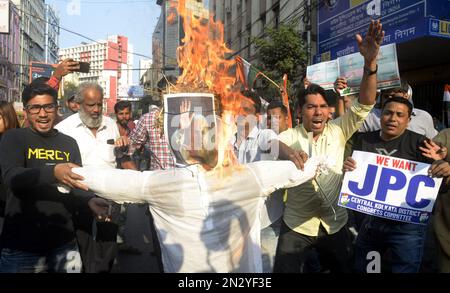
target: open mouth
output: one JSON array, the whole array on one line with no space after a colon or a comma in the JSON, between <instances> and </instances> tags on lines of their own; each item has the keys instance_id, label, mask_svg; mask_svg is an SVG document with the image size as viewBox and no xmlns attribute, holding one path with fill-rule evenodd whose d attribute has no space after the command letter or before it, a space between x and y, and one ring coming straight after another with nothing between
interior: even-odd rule
<instances>
[{"instance_id":1,"label":"open mouth","mask_svg":"<svg viewBox=\"0 0 450 293\"><path fill-rule=\"evenodd\" d=\"M47 119L41 119L43 120L38 120L36 121L38 125L39 124L41 126L48 126L50 124L51 120Z\"/></svg>"},{"instance_id":2,"label":"open mouth","mask_svg":"<svg viewBox=\"0 0 450 293\"><path fill-rule=\"evenodd\" d=\"M323 119L313 119L312 122L313 127L315 128L319 128L321 127L323 123Z\"/></svg>"}]
</instances>

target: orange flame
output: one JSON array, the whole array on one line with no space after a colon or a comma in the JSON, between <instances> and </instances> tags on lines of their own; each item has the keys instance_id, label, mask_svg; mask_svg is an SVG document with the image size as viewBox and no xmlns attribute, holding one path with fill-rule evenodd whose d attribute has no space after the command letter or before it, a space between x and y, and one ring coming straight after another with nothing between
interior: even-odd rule
<instances>
[{"instance_id":1,"label":"orange flame","mask_svg":"<svg viewBox=\"0 0 450 293\"><path fill-rule=\"evenodd\" d=\"M185 36L182 40L183 45L177 49L177 59L179 67L183 69L183 72L177 81L176 89L186 91L207 91L220 98L221 105L222 109L221 116L224 128L220 138L219 153L219 161L217 166L229 166L237 164L237 160L229 142L234 133L235 117L239 111L241 96L240 91L235 86L235 76L230 73L230 68L235 65L234 59L227 60L225 56L233 51L227 47L224 41L224 28L223 23L219 21L215 21L208 8L203 7L203 4L193 0L179 0L170 2L170 14L167 19L175 20L176 15L174 9L183 20L183 27Z\"/></svg>"}]
</instances>

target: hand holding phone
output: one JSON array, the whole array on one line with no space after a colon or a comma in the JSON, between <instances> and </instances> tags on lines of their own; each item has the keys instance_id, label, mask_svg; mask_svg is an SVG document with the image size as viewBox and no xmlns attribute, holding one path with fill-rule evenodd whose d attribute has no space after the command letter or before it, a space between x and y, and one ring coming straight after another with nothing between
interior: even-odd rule
<instances>
[{"instance_id":1,"label":"hand holding phone","mask_svg":"<svg viewBox=\"0 0 450 293\"><path fill-rule=\"evenodd\" d=\"M74 60L70 58L68 58L56 65L54 65L55 69L53 73L53 76L60 80L69 73L77 71L80 69L79 62Z\"/></svg>"},{"instance_id":2,"label":"hand holding phone","mask_svg":"<svg viewBox=\"0 0 450 293\"><path fill-rule=\"evenodd\" d=\"M86 62L79 62L79 69L75 71L83 73L89 73L90 69L90 63Z\"/></svg>"}]
</instances>

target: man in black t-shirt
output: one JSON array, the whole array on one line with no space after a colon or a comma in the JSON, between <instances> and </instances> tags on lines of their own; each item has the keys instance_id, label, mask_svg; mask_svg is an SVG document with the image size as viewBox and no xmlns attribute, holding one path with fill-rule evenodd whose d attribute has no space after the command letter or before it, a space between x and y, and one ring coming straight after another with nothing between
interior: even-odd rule
<instances>
[{"instance_id":1,"label":"man in black t-shirt","mask_svg":"<svg viewBox=\"0 0 450 293\"><path fill-rule=\"evenodd\" d=\"M72 214L82 205L88 205L98 217L103 218L107 215L108 204L105 200L94 197L93 193L87 191L87 187L77 182L81 177L70 170L81 163L81 157L76 140L53 129L57 113L57 92L46 84L36 83L28 86L24 89L22 96L26 118L30 126L22 129L12 129L3 136L0 146L0 164L4 183L7 188L7 196L4 227L1 236L2 248L0 259L0 272L80 272L81 265L73 227ZM65 193L62 184L75 188L71 193Z\"/></svg>"},{"instance_id":2,"label":"man in black t-shirt","mask_svg":"<svg viewBox=\"0 0 450 293\"><path fill-rule=\"evenodd\" d=\"M373 260L367 255L374 251L382 253L389 248L391 252L391 271L398 273L418 273L422 259L426 234L426 226L391 220L373 216L366 216L356 240L355 263L356 270L361 273L366 272L367 264ZM359 135L353 149L394 157L437 165L430 168L430 175L438 177L446 176L450 174L448 162L435 161L423 155L419 148L422 146L426 137L417 133L407 130L411 115L412 109L410 102L402 97L393 97L386 101L382 108L382 113L380 118L381 130ZM350 156L344 163L343 171L353 171L356 167L356 163Z\"/></svg>"}]
</instances>

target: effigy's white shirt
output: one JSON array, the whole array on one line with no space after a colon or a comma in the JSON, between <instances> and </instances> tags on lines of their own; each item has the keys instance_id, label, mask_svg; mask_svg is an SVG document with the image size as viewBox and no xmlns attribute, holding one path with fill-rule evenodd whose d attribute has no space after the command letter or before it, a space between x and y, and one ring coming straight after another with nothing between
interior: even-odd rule
<instances>
[{"instance_id":1,"label":"effigy's white shirt","mask_svg":"<svg viewBox=\"0 0 450 293\"><path fill-rule=\"evenodd\" d=\"M274 154L279 152L271 149L271 141L279 139L277 135L272 129L260 129L255 126L250 132L246 139L242 141L238 148L237 143L236 135L232 142L236 155L240 164L247 164L253 162L264 160L275 160L278 158ZM261 229L266 228L283 216L284 205L283 198L284 193L279 192L266 199L265 206L261 211L260 220L261 218Z\"/></svg>"},{"instance_id":2,"label":"effigy's white shirt","mask_svg":"<svg viewBox=\"0 0 450 293\"><path fill-rule=\"evenodd\" d=\"M257 273L262 271L260 244L260 225L259 214L264 205L265 198L277 189L295 186L312 179L321 160L317 158L310 158L306 164L304 171L299 171L291 161L262 161L234 167L206 172L198 165L178 169L142 172L129 170L105 169L89 167L83 168L74 168L73 171L83 176L88 187L100 196L118 202L149 203L161 246L165 272L236 272Z\"/></svg>"}]
</instances>

